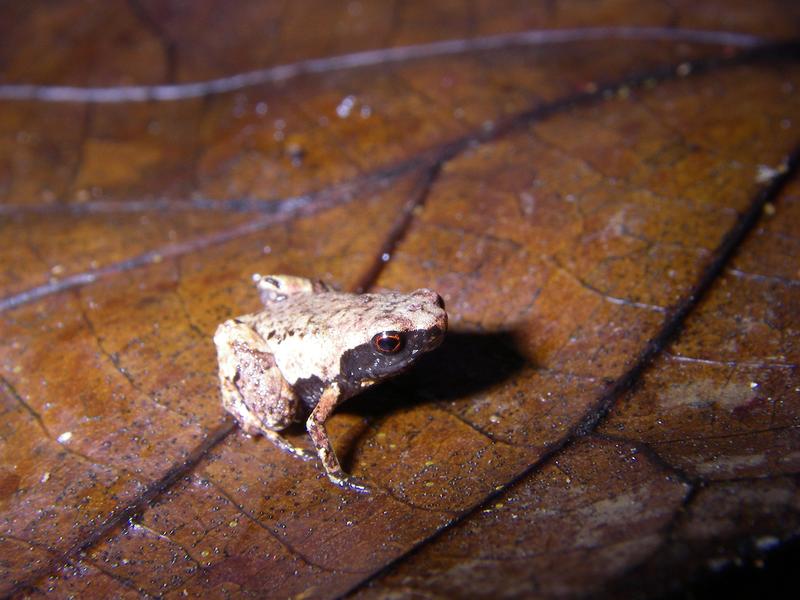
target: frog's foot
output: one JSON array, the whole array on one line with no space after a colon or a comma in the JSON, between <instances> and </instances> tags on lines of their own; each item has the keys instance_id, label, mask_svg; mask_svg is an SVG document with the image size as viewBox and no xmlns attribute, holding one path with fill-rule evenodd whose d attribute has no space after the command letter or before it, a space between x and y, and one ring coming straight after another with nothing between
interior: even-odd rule
<instances>
[{"instance_id":1,"label":"frog's foot","mask_svg":"<svg viewBox=\"0 0 800 600\"><path fill-rule=\"evenodd\" d=\"M252 277L264 305L268 307L272 304L286 300L289 296L300 294L309 294L333 291L328 285L320 281L300 277L285 275L262 275L255 273Z\"/></svg>"},{"instance_id":2,"label":"frog's foot","mask_svg":"<svg viewBox=\"0 0 800 600\"><path fill-rule=\"evenodd\" d=\"M296 456L306 461L314 460L317 456L316 453L295 445L290 442L277 432L272 430L259 428L258 433L262 434L271 441L279 448Z\"/></svg>"},{"instance_id":3,"label":"frog's foot","mask_svg":"<svg viewBox=\"0 0 800 600\"><path fill-rule=\"evenodd\" d=\"M338 473L328 473L328 476L331 482L344 489L361 493L369 493L370 490L366 483L356 477L348 475L342 471Z\"/></svg>"}]
</instances>

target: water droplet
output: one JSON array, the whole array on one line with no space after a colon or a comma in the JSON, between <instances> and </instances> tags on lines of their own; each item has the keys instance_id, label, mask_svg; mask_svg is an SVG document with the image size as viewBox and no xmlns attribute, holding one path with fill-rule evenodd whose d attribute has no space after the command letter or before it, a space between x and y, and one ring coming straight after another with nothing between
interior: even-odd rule
<instances>
[{"instance_id":1,"label":"water droplet","mask_svg":"<svg viewBox=\"0 0 800 600\"><path fill-rule=\"evenodd\" d=\"M339 117L343 119L348 117L352 111L356 103L356 99L354 95L349 95L343 98L339 104L336 108L336 112Z\"/></svg>"}]
</instances>

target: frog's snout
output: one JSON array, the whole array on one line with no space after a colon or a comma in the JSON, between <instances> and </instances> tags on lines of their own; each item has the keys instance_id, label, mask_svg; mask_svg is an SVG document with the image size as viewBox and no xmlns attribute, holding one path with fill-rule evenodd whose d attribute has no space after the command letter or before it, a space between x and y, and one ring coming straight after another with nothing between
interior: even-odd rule
<instances>
[{"instance_id":1,"label":"frog's snout","mask_svg":"<svg viewBox=\"0 0 800 600\"><path fill-rule=\"evenodd\" d=\"M432 350L441 344L448 327L448 319L443 298L439 294L432 290L426 288L422 288L413 292L412 296L422 301L409 305L409 310L414 311L424 310L428 316L432 316L434 321L427 330L425 350Z\"/></svg>"},{"instance_id":2,"label":"frog's snout","mask_svg":"<svg viewBox=\"0 0 800 600\"><path fill-rule=\"evenodd\" d=\"M448 325L446 312L443 311L437 318L436 324L432 327L430 329L428 333L428 340L427 349L430 350L439 346L443 341Z\"/></svg>"}]
</instances>

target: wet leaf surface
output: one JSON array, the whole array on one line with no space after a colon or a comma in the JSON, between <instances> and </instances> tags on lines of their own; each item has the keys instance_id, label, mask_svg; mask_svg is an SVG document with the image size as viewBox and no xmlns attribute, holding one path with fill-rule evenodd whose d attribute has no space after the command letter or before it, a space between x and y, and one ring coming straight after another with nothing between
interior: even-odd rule
<instances>
[{"instance_id":1,"label":"wet leaf surface","mask_svg":"<svg viewBox=\"0 0 800 600\"><path fill-rule=\"evenodd\" d=\"M798 321L798 188L795 179L800 68L795 45L768 45L794 36L792 3L726 6L724 19L712 18L718 4L603 2L592 10L565 2L541 10L511 3L306 3L183 6L143 2L5 6L0 93L0 381L3 421L0 437L0 578L3 594L110 596L428 597L657 593L797 534ZM349 402L328 423L338 456L372 491L356 495L330 485L317 462L304 462L236 429L220 407L212 334L219 321L259 307L250 277L253 272L316 276L346 290L435 288L446 299L452 330L445 344L408 373ZM290 439L308 443L300 429Z\"/></svg>"}]
</instances>

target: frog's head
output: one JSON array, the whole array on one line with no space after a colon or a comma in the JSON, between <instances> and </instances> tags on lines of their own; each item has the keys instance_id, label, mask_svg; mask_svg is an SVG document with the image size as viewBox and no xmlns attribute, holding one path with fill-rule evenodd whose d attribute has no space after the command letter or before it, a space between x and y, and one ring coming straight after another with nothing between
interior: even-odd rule
<instances>
[{"instance_id":1,"label":"frog's head","mask_svg":"<svg viewBox=\"0 0 800 600\"><path fill-rule=\"evenodd\" d=\"M359 335L355 344L341 356L340 376L351 393L404 371L422 355L440 345L447 329L447 315L442 298L434 290L420 289L409 294L391 292L383 294L365 294L359 297L368 311L364 313L369 315L361 324Z\"/></svg>"}]
</instances>

